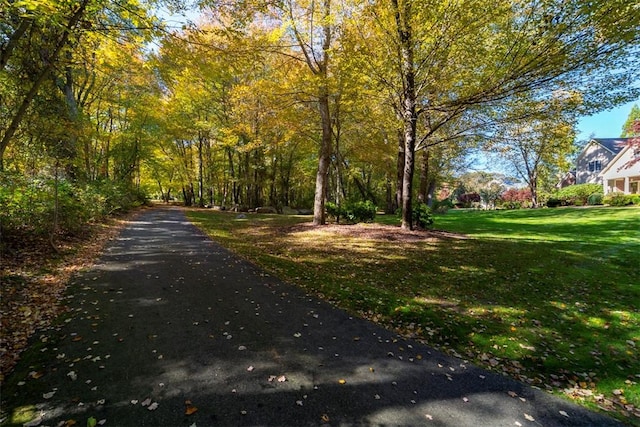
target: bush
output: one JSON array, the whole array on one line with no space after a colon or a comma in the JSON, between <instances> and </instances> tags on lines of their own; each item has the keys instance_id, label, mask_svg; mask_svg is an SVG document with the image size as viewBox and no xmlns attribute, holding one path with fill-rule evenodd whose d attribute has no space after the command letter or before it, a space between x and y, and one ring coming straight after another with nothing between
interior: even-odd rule
<instances>
[{"instance_id":1,"label":"bush","mask_svg":"<svg viewBox=\"0 0 640 427\"><path fill-rule=\"evenodd\" d=\"M455 206L451 200L452 199L447 198L447 199L440 200L436 200L433 202L432 211L439 213L445 213L450 209L451 209Z\"/></svg>"},{"instance_id":2,"label":"bush","mask_svg":"<svg viewBox=\"0 0 640 427\"><path fill-rule=\"evenodd\" d=\"M429 228L433 225L434 221L431 213L431 209L424 203L418 203L413 207L412 211L412 219L414 224L419 227L423 229Z\"/></svg>"},{"instance_id":3,"label":"bush","mask_svg":"<svg viewBox=\"0 0 640 427\"><path fill-rule=\"evenodd\" d=\"M559 199L553 198L549 198L546 203L547 207L552 208L558 207L563 205L563 201Z\"/></svg>"},{"instance_id":4,"label":"bush","mask_svg":"<svg viewBox=\"0 0 640 427\"><path fill-rule=\"evenodd\" d=\"M342 211L340 207L340 206L332 202L326 202L325 204L325 208L328 215L336 219L336 220L339 224L339 219L342 215Z\"/></svg>"},{"instance_id":5,"label":"bush","mask_svg":"<svg viewBox=\"0 0 640 427\"><path fill-rule=\"evenodd\" d=\"M563 205L580 205L578 206L586 205L590 196L594 194L603 194L603 189L601 184L579 184L573 185L561 189L551 197L561 200Z\"/></svg>"},{"instance_id":6,"label":"bush","mask_svg":"<svg viewBox=\"0 0 640 427\"><path fill-rule=\"evenodd\" d=\"M602 205L603 203L603 194L599 193L594 193L588 197L588 205Z\"/></svg>"},{"instance_id":7,"label":"bush","mask_svg":"<svg viewBox=\"0 0 640 427\"><path fill-rule=\"evenodd\" d=\"M611 206L625 206L637 203L635 199L635 195L627 195L619 192L615 192L608 195L604 197L603 202Z\"/></svg>"},{"instance_id":8,"label":"bush","mask_svg":"<svg viewBox=\"0 0 640 427\"><path fill-rule=\"evenodd\" d=\"M327 214L335 218L338 223L341 217L345 218L349 223L366 222L371 222L375 219L377 208L371 201L360 202L353 202L347 203L343 206L337 205L331 202L327 202L325 205Z\"/></svg>"},{"instance_id":9,"label":"bush","mask_svg":"<svg viewBox=\"0 0 640 427\"><path fill-rule=\"evenodd\" d=\"M79 234L88 222L98 221L117 211L125 211L146 202L145 195L126 185L108 181L79 184L62 177L57 180L49 176L26 177L20 174L5 173L0 175L0 224L3 234L9 238L18 238L26 234L39 238L45 237L53 231L54 222L57 217L57 231L64 234ZM56 214L56 192L57 194L57 216Z\"/></svg>"},{"instance_id":10,"label":"bush","mask_svg":"<svg viewBox=\"0 0 640 427\"><path fill-rule=\"evenodd\" d=\"M506 209L514 210L523 208L522 207L522 202L516 201L503 201L500 205L501 208Z\"/></svg>"}]
</instances>

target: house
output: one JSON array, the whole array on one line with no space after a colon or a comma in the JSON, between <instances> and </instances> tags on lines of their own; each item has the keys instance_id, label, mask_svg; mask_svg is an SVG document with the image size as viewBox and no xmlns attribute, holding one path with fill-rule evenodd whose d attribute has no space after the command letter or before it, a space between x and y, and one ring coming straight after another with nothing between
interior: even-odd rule
<instances>
[{"instance_id":1,"label":"house","mask_svg":"<svg viewBox=\"0 0 640 427\"><path fill-rule=\"evenodd\" d=\"M564 175L560 176L559 180L555 187L558 189L561 189L566 187L572 185L576 184L576 170L572 170L570 171L565 173Z\"/></svg>"},{"instance_id":2,"label":"house","mask_svg":"<svg viewBox=\"0 0 640 427\"><path fill-rule=\"evenodd\" d=\"M637 146L627 145L616 155L600 173L600 177L603 183L604 194L615 192L621 192L627 194L640 194L640 160L631 165L632 160L640 159L640 147Z\"/></svg>"},{"instance_id":3,"label":"house","mask_svg":"<svg viewBox=\"0 0 640 427\"><path fill-rule=\"evenodd\" d=\"M617 155L622 151L629 139L630 138L592 138L586 145L578 155L576 161L575 184L594 183L602 184L602 172Z\"/></svg>"}]
</instances>

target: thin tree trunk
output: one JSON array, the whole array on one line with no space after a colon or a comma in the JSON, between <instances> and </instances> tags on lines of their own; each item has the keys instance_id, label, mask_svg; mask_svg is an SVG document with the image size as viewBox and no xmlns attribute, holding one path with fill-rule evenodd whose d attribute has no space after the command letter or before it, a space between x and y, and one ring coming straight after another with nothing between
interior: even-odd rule
<instances>
[{"instance_id":1,"label":"thin tree trunk","mask_svg":"<svg viewBox=\"0 0 640 427\"><path fill-rule=\"evenodd\" d=\"M396 167L396 185L395 204L394 211L395 211L402 206L402 194L404 170L405 156L405 152L404 139L401 130L398 130L398 149Z\"/></svg>"}]
</instances>

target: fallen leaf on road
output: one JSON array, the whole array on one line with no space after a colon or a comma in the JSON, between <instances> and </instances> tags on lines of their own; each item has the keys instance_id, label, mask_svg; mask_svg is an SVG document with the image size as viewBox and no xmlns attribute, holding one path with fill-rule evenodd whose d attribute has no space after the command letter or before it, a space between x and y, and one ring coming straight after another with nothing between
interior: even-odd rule
<instances>
[{"instance_id":1,"label":"fallen leaf on road","mask_svg":"<svg viewBox=\"0 0 640 427\"><path fill-rule=\"evenodd\" d=\"M97 419L92 416L87 419L87 427L96 427L97 423Z\"/></svg>"},{"instance_id":2,"label":"fallen leaf on road","mask_svg":"<svg viewBox=\"0 0 640 427\"><path fill-rule=\"evenodd\" d=\"M33 379L37 379L43 376L45 374L41 371L37 372L36 371L32 371L29 373L29 377Z\"/></svg>"},{"instance_id":3,"label":"fallen leaf on road","mask_svg":"<svg viewBox=\"0 0 640 427\"><path fill-rule=\"evenodd\" d=\"M146 399L142 402L141 403L142 406L146 406L150 405L152 401L151 398L148 398Z\"/></svg>"},{"instance_id":4,"label":"fallen leaf on road","mask_svg":"<svg viewBox=\"0 0 640 427\"><path fill-rule=\"evenodd\" d=\"M55 391L51 391L53 392L44 393L43 396L44 399L48 399L52 398L55 393Z\"/></svg>"},{"instance_id":5,"label":"fallen leaf on road","mask_svg":"<svg viewBox=\"0 0 640 427\"><path fill-rule=\"evenodd\" d=\"M198 409L197 407L190 405L188 405L185 410L185 415L191 415L197 411Z\"/></svg>"},{"instance_id":6,"label":"fallen leaf on road","mask_svg":"<svg viewBox=\"0 0 640 427\"><path fill-rule=\"evenodd\" d=\"M154 402L150 405L149 405L147 409L150 411L156 410L158 407L159 406L157 402Z\"/></svg>"},{"instance_id":7,"label":"fallen leaf on road","mask_svg":"<svg viewBox=\"0 0 640 427\"><path fill-rule=\"evenodd\" d=\"M569 416L567 412L560 410L562 411L559 411L560 414L568 418L569 418Z\"/></svg>"},{"instance_id":8,"label":"fallen leaf on road","mask_svg":"<svg viewBox=\"0 0 640 427\"><path fill-rule=\"evenodd\" d=\"M277 378L278 383L279 382L283 382L287 381L286 377L283 375L281 375L281 376Z\"/></svg>"},{"instance_id":9,"label":"fallen leaf on road","mask_svg":"<svg viewBox=\"0 0 640 427\"><path fill-rule=\"evenodd\" d=\"M344 379L339 379L338 383L341 384L346 384L346 380Z\"/></svg>"},{"instance_id":10,"label":"fallen leaf on road","mask_svg":"<svg viewBox=\"0 0 640 427\"><path fill-rule=\"evenodd\" d=\"M535 421L535 418L534 417L530 415L525 413L524 415L525 419L529 420L527 421L533 421L531 422Z\"/></svg>"}]
</instances>

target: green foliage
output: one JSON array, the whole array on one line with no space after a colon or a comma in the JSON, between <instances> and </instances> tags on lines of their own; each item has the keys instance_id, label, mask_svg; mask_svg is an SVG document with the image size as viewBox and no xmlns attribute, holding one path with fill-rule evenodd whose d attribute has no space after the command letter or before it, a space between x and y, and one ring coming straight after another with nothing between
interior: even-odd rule
<instances>
[{"instance_id":1,"label":"green foliage","mask_svg":"<svg viewBox=\"0 0 640 427\"><path fill-rule=\"evenodd\" d=\"M357 202L349 202L344 205L336 205L335 203L329 202L325 203L326 210L328 215L336 219L338 223L341 217L346 219L348 223L367 222L371 222L375 219L377 208L371 201L366 201L364 202L361 201Z\"/></svg>"},{"instance_id":2,"label":"green foliage","mask_svg":"<svg viewBox=\"0 0 640 427\"><path fill-rule=\"evenodd\" d=\"M634 204L640 204L640 195L629 195L617 192L606 195L603 199L603 203L611 206L615 206L619 207L622 206L626 206Z\"/></svg>"},{"instance_id":3,"label":"green foliage","mask_svg":"<svg viewBox=\"0 0 640 427\"><path fill-rule=\"evenodd\" d=\"M75 234L80 233L86 223L97 221L117 211L126 211L145 202L144 195L125 185L106 180L93 182L85 185L75 183L61 177L58 181L49 176L26 177L20 174L6 172L0 175L0 222L3 234L9 239L13 236L20 236L27 233L35 237L42 237L53 232L57 221L57 231L64 234Z\"/></svg>"},{"instance_id":4,"label":"green foliage","mask_svg":"<svg viewBox=\"0 0 640 427\"><path fill-rule=\"evenodd\" d=\"M450 209L454 208L454 204L450 198L446 198L448 199L438 200L434 201L433 204L432 208L433 212L440 213L445 213Z\"/></svg>"},{"instance_id":5,"label":"green foliage","mask_svg":"<svg viewBox=\"0 0 640 427\"><path fill-rule=\"evenodd\" d=\"M603 194L601 193L594 193L589 196L588 201L588 205L602 205L603 203Z\"/></svg>"},{"instance_id":6,"label":"green foliage","mask_svg":"<svg viewBox=\"0 0 640 427\"><path fill-rule=\"evenodd\" d=\"M340 218L343 214L341 207L335 203L331 202L326 202L325 205L326 211L328 216L335 218L338 223Z\"/></svg>"},{"instance_id":7,"label":"green foliage","mask_svg":"<svg viewBox=\"0 0 640 427\"><path fill-rule=\"evenodd\" d=\"M434 221L433 217L431 213L431 209L424 203L417 203L413 208L412 217L414 225L415 225L423 229L429 228L433 225Z\"/></svg>"},{"instance_id":8,"label":"green foliage","mask_svg":"<svg viewBox=\"0 0 640 427\"><path fill-rule=\"evenodd\" d=\"M552 197L561 201L562 205L574 205L579 206L586 205L590 196L594 194L602 194L603 190L601 184L578 184L576 185L572 185L561 189L556 193ZM547 206L549 206L549 202L547 202Z\"/></svg>"}]
</instances>

